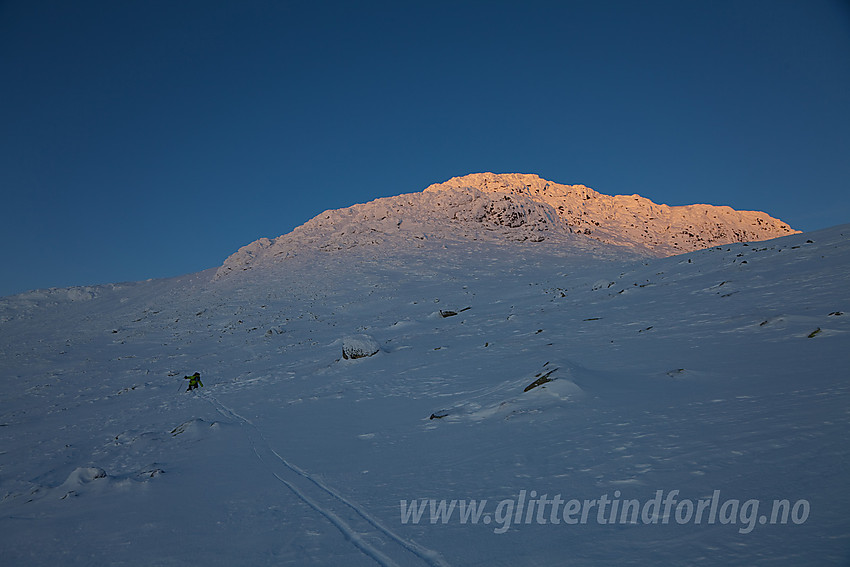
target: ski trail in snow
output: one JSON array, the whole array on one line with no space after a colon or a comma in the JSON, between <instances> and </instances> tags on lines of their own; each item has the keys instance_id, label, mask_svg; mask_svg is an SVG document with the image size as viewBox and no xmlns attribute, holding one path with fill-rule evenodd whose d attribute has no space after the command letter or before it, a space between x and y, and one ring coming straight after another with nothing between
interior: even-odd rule
<instances>
[{"instance_id":1,"label":"ski trail in snow","mask_svg":"<svg viewBox=\"0 0 850 567\"><path fill-rule=\"evenodd\" d=\"M417 559L433 567L450 567L439 553L403 538L392 531L363 509L345 498L335 490L299 467L289 462L272 448L263 434L257 426L209 394L204 394L203 398L210 402L221 415L234 420L246 427L253 452L274 476L310 507L323 516L341 532L343 536L362 552L384 567L409 565ZM383 551L368 542L367 538L380 542Z\"/></svg>"},{"instance_id":2,"label":"ski trail in snow","mask_svg":"<svg viewBox=\"0 0 850 567\"><path fill-rule=\"evenodd\" d=\"M358 515L385 535L410 551L431 565L439 567L449 567L449 564L444 561L438 552L424 547L411 541L405 539L390 530L362 508L355 505L346 499L335 490L286 460L275 451L270 449L283 464L311 482L343 504L355 511Z\"/></svg>"}]
</instances>

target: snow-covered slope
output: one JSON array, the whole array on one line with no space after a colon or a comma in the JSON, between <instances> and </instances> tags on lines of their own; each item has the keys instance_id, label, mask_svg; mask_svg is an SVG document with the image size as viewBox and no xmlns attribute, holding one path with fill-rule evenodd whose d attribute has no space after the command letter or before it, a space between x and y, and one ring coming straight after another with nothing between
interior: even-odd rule
<instances>
[{"instance_id":1,"label":"snow-covered slope","mask_svg":"<svg viewBox=\"0 0 850 567\"><path fill-rule=\"evenodd\" d=\"M547 181L536 175L482 173L453 178L444 183L431 185L422 192L384 198L342 209L326 211L288 234L273 239L263 238L243 247L224 262L216 277L310 252L348 250L354 247L393 243L418 244L426 240L453 241L488 241L502 243L514 241L547 242L540 246L555 254L560 249L601 252L611 247L599 247L599 243L620 246L622 251L643 255L666 256L728 243L764 240L797 232L781 221L761 212L737 211L725 206L695 205L672 207L658 204L639 196L607 196L581 185L563 185Z\"/></svg>"},{"instance_id":2,"label":"snow-covered slope","mask_svg":"<svg viewBox=\"0 0 850 567\"><path fill-rule=\"evenodd\" d=\"M211 272L170 280L26 294L0 299L0 552L4 565L662 565L832 565L846 563L850 551L847 478L850 393L845 357L850 348L850 225L756 244L732 244L660 259L632 261L579 252L555 257L532 242L420 240L421 247L355 246L342 254L300 255L211 281ZM204 387L187 394L184 375L201 371ZM618 513L631 499L641 506L633 524ZM773 502L788 500L787 512L772 519ZM364 356L342 358L346 345Z\"/></svg>"}]
</instances>

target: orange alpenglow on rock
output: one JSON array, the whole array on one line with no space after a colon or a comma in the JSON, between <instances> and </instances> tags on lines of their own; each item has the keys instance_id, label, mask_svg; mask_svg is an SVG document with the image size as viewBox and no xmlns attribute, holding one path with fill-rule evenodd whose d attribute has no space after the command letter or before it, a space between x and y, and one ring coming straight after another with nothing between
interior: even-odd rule
<instances>
[{"instance_id":1,"label":"orange alpenglow on rock","mask_svg":"<svg viewBox=\"0 0 850 567\"><path fill-rule=\"evenodd\" d=\"M325 211L289 233L273 239L262 238L241 248L227 259L216 273L216 278L252 268L257 265L315 252L333 252L380 244L421 246L426 241L480 241L546 243L553 251L574 250L614 251L618 253L652 257L664 257L737 242L760 241L796 233L787 223L759 211L738 211L726 206L699 204L680 206L657 204L638 195L603 195L583 185L565 185L547 181L534 174L508 174L478 173L455 178L427 187L424 191L383 198L341 209Z\"/></svg>"}]
</instances>

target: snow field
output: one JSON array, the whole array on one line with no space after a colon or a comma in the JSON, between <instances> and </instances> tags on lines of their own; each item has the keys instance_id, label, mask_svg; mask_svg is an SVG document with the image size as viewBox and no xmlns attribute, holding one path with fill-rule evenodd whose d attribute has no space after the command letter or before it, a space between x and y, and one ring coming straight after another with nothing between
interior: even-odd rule
<instances>
[{"instance_id":1,"label":"snow field","mask_svg":"<svg viewBox=\"0 0 850 567\"><path fill-rule=\"evenodd\" d=\"M730 245L663 259L604 260L584 253L555 255L528 244L425 245L421 248L363 248L290 260L211 282L211 272L175 279L0 299L0 396L0 548L11 564L299 564L396 565L637 564L835 564L847 558L849 496L844 476L850 415L844 355L848 345L850 247L843 227L760 243ZM720 489L728 498L808 500L812 513L803 525L760 525L743 535L737 525L514 525L501 535L485 524L401 523L399 501L425 498L502 500L525 491L589 500L604 494L647 500L661 489L696 501ZM378 356L344 360L340 351L347 337L369 335L381 348ZM205 388L187 394L182 376L201 371Z\"/></svg>"}]
</instances>

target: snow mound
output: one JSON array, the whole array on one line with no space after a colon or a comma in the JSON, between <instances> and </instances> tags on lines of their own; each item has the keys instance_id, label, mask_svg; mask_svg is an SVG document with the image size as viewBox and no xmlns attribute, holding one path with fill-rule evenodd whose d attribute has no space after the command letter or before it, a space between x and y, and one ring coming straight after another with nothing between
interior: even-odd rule
<instances>
[{"instance_id":1,"label":"snow mound","mask_svg":"<svg viewBox=\"0 0 850 567\"><path fill-rule=\"evenodd\" d=\"M213 430L217 429L220 426L218 421L208 422L199 418L195 418L182 423L169 432L173 437L182 436L189 439L200 439L205 437Z\"/></svg>"},{"instance_id":2,"label":"snow mound","mask_svg":"<svg viewBox=\"0 0 850 567\"><path fill-rule=\"evenodd\" d=\"M138 486L162 474L163 470L153 465L136 472L114 476L106 472L103 468L95 466L84 466L75 468L61 485L54 488L46 487L38 487L30 492L30 501L45 498L63 500L71 500L88 495L109 494L109 491L125 489L132 486Z\"/></svg>"},{"instance_id":3,"label":"snow mound","mask_svg":"<svg viewBox=\"0 0 850 567\"><path fill-rule=\"evenodd\" d=\"M78 467L70 473L64 483L49 492L51 494L63 500L70 498L77 497L93 490L98 491L111 484L111 479L104 469L98 467L90 466L88 467Z\"/></svg>"},{"instance_id":4,"label":"snow mound","mask_svg":"<svg viewBox=\"0 0 850 567\"><path fill-rule=\"evenodd\" d=\"M107 479L108 475L104 469L97 467L79 467L70 473L66 480L61 486L60 488L71 490L82 486L94 481L101 479Z\"/></svg>"},{"instance_id":5,"label":"snow mound","mask_svg":"<svg viewBox=\"0 0 850 567\"><path fill-rule=\"evenodd\" d=\"M469 421L476 422L493 419L508 420L522 420L531 417L544 417L553 415L551 410L563 409L567 403L576 401L583 396L584 390L575 381L576 373L585 370L572 363L560 364L547 364L532 376L527 376L520 379L509 379L495 385L486 392L478 392L469 399L460 399L451 407L431 413L430 420L443 420L447 422Z\"/></svg>"}]
</instances>

